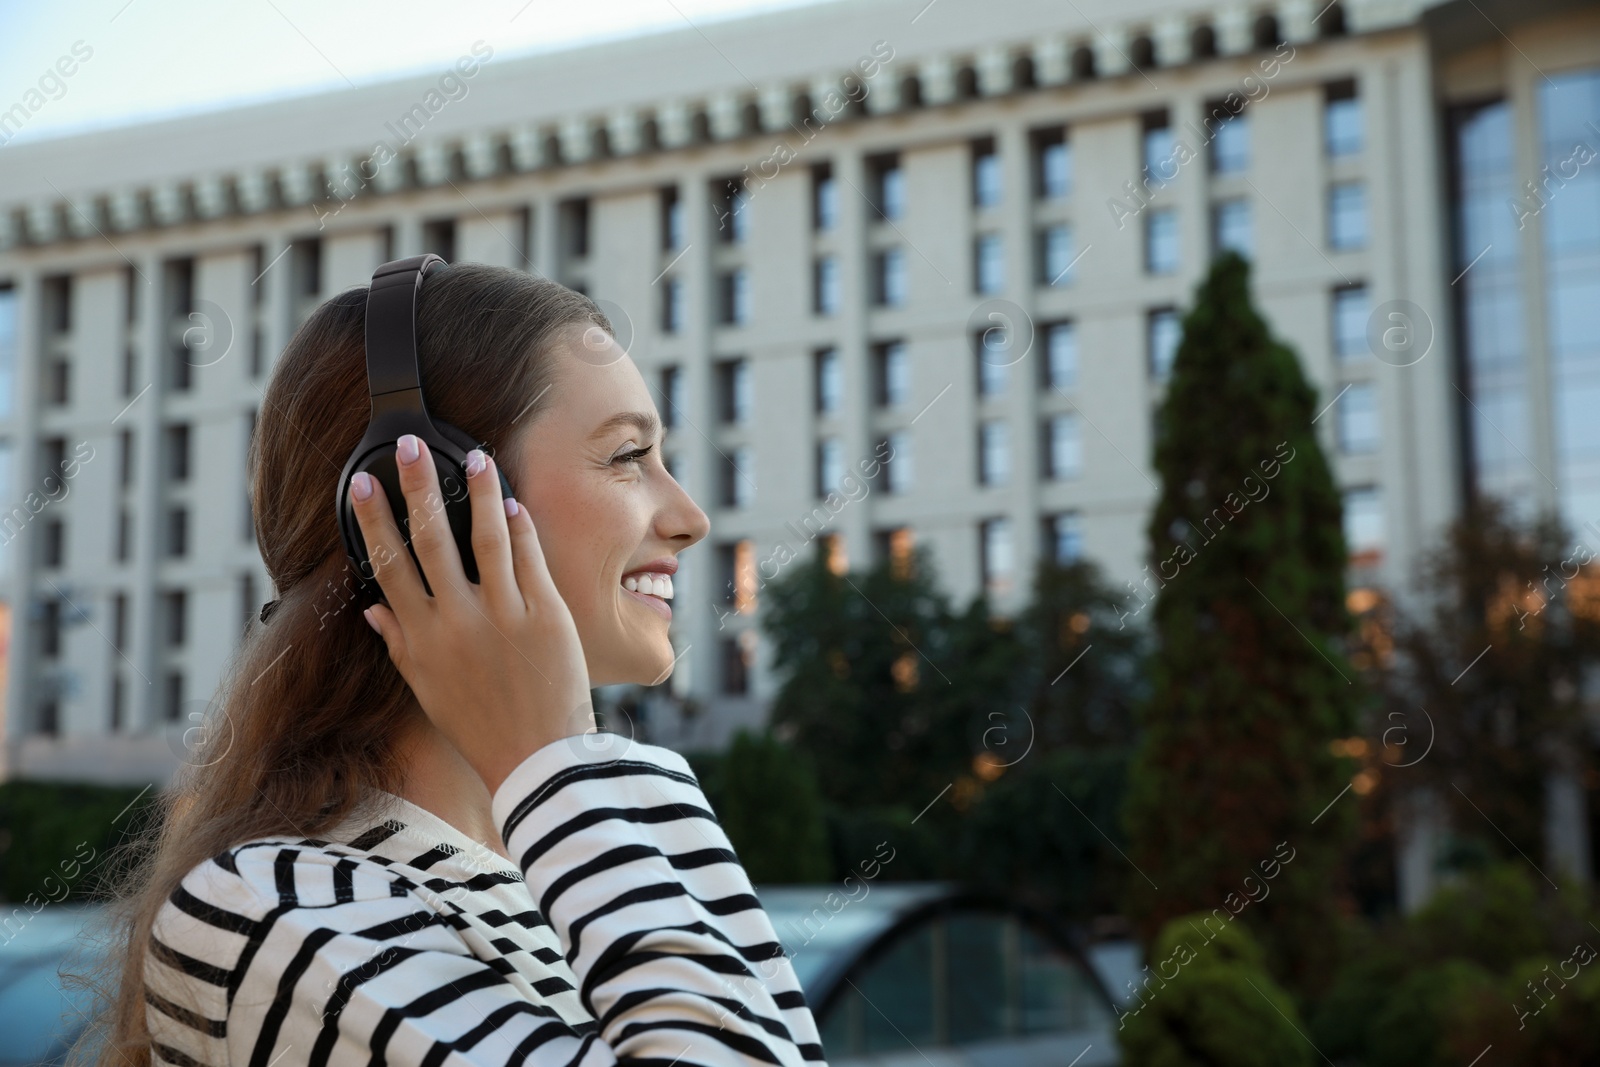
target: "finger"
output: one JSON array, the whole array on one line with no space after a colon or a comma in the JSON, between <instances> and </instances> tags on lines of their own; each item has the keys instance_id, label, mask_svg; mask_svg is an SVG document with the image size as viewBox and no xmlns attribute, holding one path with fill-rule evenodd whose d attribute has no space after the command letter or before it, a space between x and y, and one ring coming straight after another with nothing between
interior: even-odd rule
<instances>
[{"instance_id":1,"label":"finger","mask_svg":"<svg viewBox=\"0 0 1600 1067\"><path fill-rule=\"evenodd\" d=\"M521 607L523 602L515 583L515 577L510 551L510 541L495 461L475 448L468 456L468 488L472 519L471 543L478 570L480 587L491 608ZM475 473L473 468L475 460L479 465Z\"/></svg>"},{"instance_id":2,"label":"finger","mask_svg":"<svg viewBox=\"0 0 1600 1067\"><path fill-rule=\"evenodd\" d=\"M467 583L446 511L433 460L428 446L414 435L406 434L397 443L397 464L399 480L406 500L410 522L411 544L434 596L438 598L452 591L459 595L466 595Z\"/></svg>"},{"instance_id":3,"label":"finger","mask_svg":"<svg viewBox=\"0 0 1600 1067\"><path fill-rule=\"evenodd\" d=\"M539 540L527 508L516 503L516 515L508 516L507 523L516 583L526 605L532 610L543 597L553 592L553 586ZM508 500L505 508L514 504Z\"/></svg>"},{"instance_id":4,"label":"finger","mask_svg":"<svg viewBox=\"0 0 1600 1067\"><path fill-rule=\"evenodd\" d=\"M389 603L407 611L426 597L419 574L406 551L402 535L395 520L381 483L369 474L360 471L352 480L350 497L370 560L370 576L375 579ZM366 498L361 499L360 490L364 487L370 490Z\"/></svg>"},{"instance_id":5,"label":"finger","mask_svg":"<svg viewBox=\"0 0 1600 1067\"><path fill-rule=\"evenodd\" d=\"M404 662L406 648L404 631L395 614L390 608L382 604L375 604L364 610L363 614L372 628L376 630L384 642L392 662L398 667Z\"/></svg>"}]
</instances>

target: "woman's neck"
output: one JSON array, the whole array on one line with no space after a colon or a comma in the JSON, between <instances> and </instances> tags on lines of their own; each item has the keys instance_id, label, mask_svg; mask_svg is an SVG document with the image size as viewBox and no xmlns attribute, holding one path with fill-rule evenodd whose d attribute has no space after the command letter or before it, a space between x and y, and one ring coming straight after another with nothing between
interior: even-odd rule
<instances>
[{"instance_id":1,"label":"woman's neck","mask_svg":"<svg viewBox=\"0 0 1600 1067\"><path fill-rule=\"evenodd\" d=\"M502 856L509 859L492 815L491 796L483 781L454 747L419 713L398 744L398 754L404 768L403 780L398 795L432 813L464 834Z\"/></svg>"}]
</instances>

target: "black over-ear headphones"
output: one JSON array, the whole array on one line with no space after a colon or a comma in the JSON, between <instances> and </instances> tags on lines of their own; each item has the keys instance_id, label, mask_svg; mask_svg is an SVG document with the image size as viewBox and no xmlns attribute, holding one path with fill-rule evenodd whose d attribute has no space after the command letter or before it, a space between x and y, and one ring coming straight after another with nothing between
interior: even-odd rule
<instances>
[{"instance_id":1,"label":"black over-ear headphones","mask_svg":"<svg viewBox=\"0 0 1600 1067\"><path fill-rule=\"evenodd\" d=\"M467 492L466 453L479 445L467 432L429 416L422 392L416 340L416 310L422 282L433 269L446 264L444 258L431 253L384 263L373 273L366 299L365 343L371 412L366 433L345 464L335 493L338 520L346 552L364 587L375 596L379 592L349 492L352 475L365 470L381 484L411 555L415 559L407 504L399 483L395 454L397 438L409 432L425 442L436 466L445 517L449 522L467 579L476 582L479 576L471 545L471 510ZM512 497L512 489L497 464L502 497ZM423 521L438 521L437 510Z\"/></svg>"}]
</instances>

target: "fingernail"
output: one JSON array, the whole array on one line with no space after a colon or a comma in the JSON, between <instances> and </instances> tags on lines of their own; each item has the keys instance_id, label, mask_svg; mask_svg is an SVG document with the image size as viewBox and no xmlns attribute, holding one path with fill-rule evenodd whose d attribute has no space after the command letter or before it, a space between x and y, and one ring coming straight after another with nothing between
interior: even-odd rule
<instances>
[{"instance_id":1,"label":"fingernail","mask_svg":"<svg viewBox=\"0 0 1600 1067\"><path fill-rule=\"evenodd\" d=\"M469 477L475 476L486 467L486 456L480 449L474 449L468 452L466 459L466 470Z\"/></svg>"},{"instance_id":2,"label":"fingernail","mask_svg":"<svg viewBox=\"0 0 1600 1067\"><path fill-rule=\"evenodd\" d=\"M358 472L351 478L351 494L358 501L366 501L373 493L371 476L365 472Z\"/></svg>"},{"instance_id":3,"label":"fingernail","mask_svg":"<svg viewBox=\"0 0 1600 1067\"><path fill-rule=\"evenodd\" d=\"M507 517L513 517L517 515L520 509L518 504L514 498L507 497L502 499L504 500L504 505Z\"/></svg>"},{"instance_id":4,"label":"fingernail","mask_svg":"<svg viewBox=\"0 0 1600 1067\"><path fill-rule=\"evenodd\" d=\"M381 630L371 614L371 608L364 609L362 613L363 617L367 622L370 627L381 635Z\"/></svg>"},{"instance_id":5,"label":"fingernail","mask_svg":"<svg viewBox=\"0 0 1600 1067\"><path fill-rule=\"evenodd\" d=\"M397 440L397 450L399 462L403 464L409 464L416 461L420 454L419 440L414 434L404 434Z\"/></svg>"}]
</instances>

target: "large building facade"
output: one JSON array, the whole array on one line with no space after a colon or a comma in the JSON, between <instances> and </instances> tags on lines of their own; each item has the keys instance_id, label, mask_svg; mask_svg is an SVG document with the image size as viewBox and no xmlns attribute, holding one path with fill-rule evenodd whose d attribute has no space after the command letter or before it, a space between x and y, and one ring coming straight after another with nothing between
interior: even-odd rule
<instances>
[{"instance_id":1,"label":"large building facade","mask_svg":"<svg viewBox=\"0 0 1600 1067\"><path fill-rule=\"evenodd\" d=\"M759 624L764 584L817 550L842 568L927 545L950 594L1016 608L1041 557L1094 559L1128 592L1131 625L1156 586L1144 559L1144 523L1155 496L1151 429L1187 300L1217 250L1238 247L1253 260L1255 294L1276 332L1296 349L1325 406L1316 422L1344 492L1353 584L1403 593L1415 563L1476 487L1563 511L1576 527L1600 516L1600 441L1584 406L1600 385L1600 13L1581 5L1355 0L1206 5L1179 1L896 5L842 1L548 55L508 59L480 40L431 77L0 149L0 557L10 624L4 731L8 774L136 779L165 775L192 744L199 717L269 588L255 548L245 480L245 452L275 355L310 309L390 258L426 251L544 273L598 299L659 397L672 470L712 517L710 542L685 556L675 603L679 672L642 710L650 738L685 748L718 746L736 726L759 723L775 682ZM26 119L27 100L0 118L0 138Z\"/></svg>"}]
</instances>

